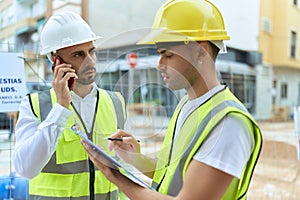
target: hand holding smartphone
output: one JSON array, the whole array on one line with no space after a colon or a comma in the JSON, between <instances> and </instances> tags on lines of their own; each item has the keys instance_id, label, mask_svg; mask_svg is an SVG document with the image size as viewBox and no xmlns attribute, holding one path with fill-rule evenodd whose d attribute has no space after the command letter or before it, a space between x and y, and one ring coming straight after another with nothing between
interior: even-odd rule
<instances>
[{"instance_id":1,"label":"hand holding smartphone","mask_svg":"<svg viewBox=\"0 0 300 200\"><path fill-rule=\"evenodd\" d=\"M53 56L53 58L52 70L54 73L54 68L55 70L57 60L59 60L60 65L61 64L65 63L60 56L57 55ZM71 77L68 81L68 84L69 90L72 90L74 86L75 81L76 81L75 77Z\"/></svg>"}]
</instances>

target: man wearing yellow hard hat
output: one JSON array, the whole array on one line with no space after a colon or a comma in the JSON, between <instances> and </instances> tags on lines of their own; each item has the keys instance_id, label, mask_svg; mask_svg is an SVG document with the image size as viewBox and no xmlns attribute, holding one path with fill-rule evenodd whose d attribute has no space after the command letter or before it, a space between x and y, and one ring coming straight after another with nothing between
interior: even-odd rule
<instances>
[{"instance_id":1,"label":"man wearing yellow hard hat","mask_svg":"<svg viewBox=\"0 0 300 200\"><path fill-rule=\"evenodd\" d=\"M164 142L155 159L151 159L140 153L140 145L132 135L121 130L114 133L111 137L123 137L123 142L114 141L110 142L110 148L114 149L121 158L133 165L152 179L152 186L156 191L144 188L129 180L116 170L111 169L102 164L98 154L86 143L82 142L96 166L131 199L182 199L186 200L213 199L246 199L251 178L261 150L262 142L261 132L255 121L240 101L234 96L226 85L221 84L216 72L215 63L218 52L227 52L223 40L229 40L221 13L212 3L206 0L170 0L161 6L156 15L151 32L138 43L141 44L155 44L160 55L160 59L157 67L168 87L173 90L185 89L187 95L182 98L174 112L165 135Z\"/></svg>"}]
</instances>

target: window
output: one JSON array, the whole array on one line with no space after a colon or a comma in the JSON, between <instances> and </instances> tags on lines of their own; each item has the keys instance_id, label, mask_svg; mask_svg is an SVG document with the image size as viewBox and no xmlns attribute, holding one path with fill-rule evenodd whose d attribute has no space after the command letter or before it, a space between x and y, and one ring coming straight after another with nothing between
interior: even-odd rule
<instances>
[{"instance_id":1,"label":"window","mask_svg":"<svg viewBox=\"0 0 300 200\"><path fill-rule=\"evenodd\" d=\"M293 0L293 5L297 6L298 4L298 0Z\"/></svg>"},{"instance_id":2,"label":"window","mask_svg":"<svg viewBox=\"0 0 300 200\"><path fill-rule=\"evenodd\" d=\"M290 57L292 58L296 58L296 47L297 37L297 33L295 31L291 31L291 38L290 53Z\"/></svg>"},{"instance_id":3,"label":"window","mask_svg":"<svg viewBox=\"0 0 300 200\"><path fill-rule=\"evenodd\" d=\"M1 16L1 28L4 28L11 25L15 23L15 11L13 5L10 5L10 6L6 8L6 9L2 11Z\"/></svg>"},{"instance_id":4,"label":"window","mask_svg":"<svg viewBox=\"0 0 300 200\"><path fill-rule=\"evenodd\" d=\"M271 23L270 19L266 18L263 18L263 31L269 33L271 32Z\"/></svg>"},{"instance_id":5,"label":"window","mask_svg":"<svg viewBox=\"0 0 300 200\"><path fill-rule=\"evenodd\" d=\"M226 84L241 102L243 103L250 113L254 113L255 111L255 102L256 86L255 88L256 82L256 77L253 75L239 74L231 73L221 72L221 82L226 83Z\"/></svg>"},{"instance_id":6,"label":"window","mask_svg":"<svg viewBox=\"0 0 300 200\"><path fill-rule=\"evenodd\" d=\"M287 83L283 82L281 85L281 98L283 99L287 99L288 93L287 95L288 87Z\"/></svg>"},{"instance_id":7,"label":"window","mask_svg":"<svg viewBox=\"0 0 300 200\"><path fill-rule=\"evenodd\" d=\"M276 100L277 94L276 96L277 92L277 81L275 80L273 81L272 96L272 104L275 105L276 104Z\"/></svg>"}]
</instances>

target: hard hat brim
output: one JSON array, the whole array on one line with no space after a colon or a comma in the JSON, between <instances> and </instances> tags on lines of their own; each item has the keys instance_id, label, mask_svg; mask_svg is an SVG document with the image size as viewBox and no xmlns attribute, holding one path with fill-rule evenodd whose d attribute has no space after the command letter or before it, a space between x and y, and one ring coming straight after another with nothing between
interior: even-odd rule
<instances>
[{"instance_id":1,"label":"hard hat brim","mask_svg":"<svg viewBox=\"0 0 300 200\"><path fill-rule=\"evenodd\" d=\"M78 41L73 43L71 43L68 45L63 44L62 43L61 48L57 47L48 47L50 48L45 47L45 48L41 50L40 54L42 55L46 55L47 54L63 48L69 47L85 43L93 41L95 41L102 38L101 36L94 36L93 38L89 38L85 40Z\"/></svg>"},{"instance_id":2,"label":"hard hat brim","mask_svg":"<svg viewBox=\"0 0 300 200\"><path fill-rule=\"evenodd\" d=\"M150 44L154 44L164 42L180 42L201 41L205 41L224 40L228 40L231 38L227 35L226 31L219 30L213 31L206 31L198 30L192 31L188 30L183 30L179 32L177 31L166 29L161 29L163 28L159 29L153 29L143 38L136 43L137 45ZM203 35L203 37L199 37L199 35Z\"/></svg>"}]
</instances>

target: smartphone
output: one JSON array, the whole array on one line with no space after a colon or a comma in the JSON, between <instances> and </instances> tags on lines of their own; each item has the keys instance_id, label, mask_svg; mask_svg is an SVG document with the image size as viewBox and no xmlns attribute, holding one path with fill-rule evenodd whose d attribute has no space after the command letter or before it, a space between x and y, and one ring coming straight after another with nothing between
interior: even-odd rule
<instances>
[{"instance_id":1,"label":"smartphone","mask_svg":"<svg viewBox=\"0 0 300 200\"><path fill-rule=\"evenodd\" d=\"M61 57L57 55L54 55L56 56L52 56L54 57L52 67L52 68L53 73L56 65L57 59L59 60L60 64L65 63ZM75 77L71 77L68 81L68 84L69 90L72 90L74 86L75 80L76 80Z\"/></svg>"}]
</instances>

